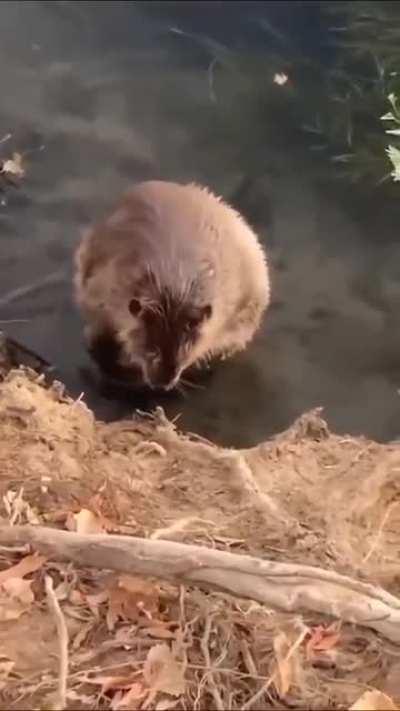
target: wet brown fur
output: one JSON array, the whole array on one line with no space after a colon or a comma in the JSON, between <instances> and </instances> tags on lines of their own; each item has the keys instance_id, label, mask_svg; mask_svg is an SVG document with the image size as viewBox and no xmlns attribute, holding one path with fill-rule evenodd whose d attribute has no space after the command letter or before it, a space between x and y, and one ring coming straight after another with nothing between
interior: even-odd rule
<instances>
[{"instance_id":1,"label":"wet brown fur","mask_svg":"<svg viewBox=\"0 0 400 711\"><path fill-rule=\"evenodd\" d=\"M186 368L208 357L230 355L245 348L259 328L263 314L269 303L269 279L265 255L254 233L239 214L205 188L192 184L186 185L157 181L149 181L135 186L123 196L112 215L101 221L85 234L76 252L75 292L77 301L86 322L86 333L89 349L103 370L116 377L135 370L151 385L153 377L148 366L150 346L157 346L158 362L162 360L163 380L176 380ZM138 318L128 308L138 298L143 308Z\"/></svg>"}]
</instances>

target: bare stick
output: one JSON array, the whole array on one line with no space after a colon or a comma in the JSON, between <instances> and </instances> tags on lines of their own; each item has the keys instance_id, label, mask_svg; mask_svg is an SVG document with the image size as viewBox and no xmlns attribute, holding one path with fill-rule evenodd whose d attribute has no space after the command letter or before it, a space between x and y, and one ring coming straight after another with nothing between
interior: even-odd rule
<instances>
[{"instance_id":1,"label":"bare stick","mask_svg":"<svg viewBox=\"0 0 400 711\"><path fill-rule=\"evenodd\" d=\"M38 291L47 286L63 282L65 279L65 270L59 270L39 279L31 284L17 288L0 297L0 307L3 307L13 302Z\"/></svg>"},{"instance_id":2,"label":"bare stick","mask_svg":"<svg viewBox=\"0 0 400 711\"><path fill-rule=\"evenodd\" d=\"M48 557L73 561L79 565L149 576L227 592L238 597L253 599L270 607L290 612L308 610L333 616L344 621L361 625L375 630L391 641L400 643L400 599L379 587L327 570L310 566L278 562L192 545L169 541L144 539L127 536L100 534L86 535L44 527L27 525L23 526L0 526L0 545L20 545L28 543Z\"/></svg>"},{"instance_id":3,"label":"bare stick","mask_svg":"<svg viewBox=\"0 0 400 711\"><path fill-rule=\"evenodd\" d=\"M217 97L215 92L214 81L214 70L218 60L214 58L209 65L207 73L208 73L209 96L211 102L213 103L217 103Z\"/></svg>"},{"instance_id":4,"label":"bare stick","mask_svg":"<svg viewBox=\"0 0 400 711\"><path fill-rule=\"evenodd\" d=\"M7 320L0 320L0 325L9 324L15 324L28 323L32 320L30 319L11 319Z\"/></svg>"},{"instance_id":5,"label":"bare stick","mask_svg":"<svg viewBox=\"0 0 400 711\"><path fill-rule=\"evenodd\" d=\"M51 576L45 576L45 586L47 597L48 605L54 618L56 626L59 644L59 674L57 700L57 711L63 711L66 707L67 682L68 670L68 645L69 641L67 628L63 614L53 588L53 582Z\"/></svg>"},{"instance_id":6,"label":"bare stick","mask_svg":"<svg viewBox=\"0 0 400 711\"><path fill-rule=\"evenodd\" d=\"M383 532L385 526L393 510L399 503L399 501L393 501L387 508L385 513L380 524L378 531L370 548L366 555L364 557L362 562L365 563L369 560L377 548L380 542Z\"/></svg>"},{"instance_id":7,"label":"bare stick","mask_svg":"<svg viewBox=\"0 0 400 711\"><path fill-rule=\"evenodd\" d=\"M212 627L213 617L209 614L206 619L204 635L200 643L204 658L206 667L210 670L207 674L207 681L217 709L219 711L224 711L224 704L214 679L214 672L209 650L209 640Z\"/></svg>"},{"instance_id":8,"label":"bare stick","mask_svg":"<svg viewBox=\"0 0 400 711\"><path fill-rule=\"evenodd\" d=\"M19 343L12 338L7 335L7 337L3 331L0 331L0 337L5 343L6 349L8 345L15 350L32 358L37 361L45 368L49 371L53 368L50 363L41 356L36 353L27 347ZM0 343L1 346L1 340Z\"/></svg>"}]
</instances>

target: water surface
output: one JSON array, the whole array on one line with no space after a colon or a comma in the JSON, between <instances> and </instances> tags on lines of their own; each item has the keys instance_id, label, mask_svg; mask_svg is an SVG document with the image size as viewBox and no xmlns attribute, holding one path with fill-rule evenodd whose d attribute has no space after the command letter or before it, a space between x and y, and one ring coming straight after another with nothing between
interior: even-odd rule
<instances>
[{"instance_id":1,"label":"water surface","mask_svg":"<svg viewBox=\"0 0 400 711\"><path fill-rule=\"evenodd\" d=\"M101 418L111 419L126 416L143 401L122 402L103 399L81 372L88 364L82 341L81 326L71 298L70 260L81 229L104 212L132 181L153 178L201 181L234 202L256 228L268 249L271 264L273 302L260 335L245 353L217 369L205 388L162 401L171 418L181 412L181 426L228 445L250 445L284 428L303 410L321 405L331 426L340 432L361 433L386 441L398 435L400 427L399 368L400 243L398 239L399 208L368 194L357 205L348 190L327 188L321 181L307 146L285 139L284 122L268 121L262 97L222 66L221 47L230 46L244 55L256 46L265 51L274 38L262 26L285 26L292 43L329 63L314 3L234 3L33 2L4 2L0 4L0 138L12 132L12 139L0 144L0 158L15 150L27 152L28 173L21 190L8 192L0 210L0 319L27 319L26 323L8 324L8 332L55 364L62 379L76 397L84 390L87 400ZM10 292L43 281L44 287L10 302ZM266 67L265 82L271 82L278 65Z\"/></svg>"}]
</instances>

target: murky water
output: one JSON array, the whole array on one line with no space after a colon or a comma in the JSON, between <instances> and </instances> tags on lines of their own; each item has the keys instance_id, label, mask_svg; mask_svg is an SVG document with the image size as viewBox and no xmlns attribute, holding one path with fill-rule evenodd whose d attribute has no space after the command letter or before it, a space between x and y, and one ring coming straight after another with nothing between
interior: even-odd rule
<instances>
[{"instance_id":1,"label":"murky water","mask_svg":"<svg viewBox=\"0 0 400 711\"><path fill-rule=\"evenodd\" d=\"M288 145L277 124L266 121L259 97L250 95L233 70L225 73L215 55L224 43L245 54L251 46L267 43L263 22L286 19L294 40L322 58L318 36L310 39L309 18L313 3L210 3L56 2L4 2L0 4L0 137L12 132L12 139L0 144L0 158L15 150L27 152L28 174L20 190L8 193L0 209L1 268L0 319L27 319L7 326L8 332L55 364L62 379L76 396L84 389L88 402L102 418L118 418L152 403L104 399L83 373L89 362L83 348L80 324L70 293L70 258L81 228L103 213L129 182L150 177L204 182L235 203L258 230L270 252L273 279L273 303L259 337L245 354L219 367L203 388L162 402L171 418L181 412L181 426L229 445L250 445L285 427L302 411L321 404L332 427L342 432L363 433L383 440L400 434L400 333L399 329L400 273L399 208L366 195L364 203L357 204L318 181L308 149L299 143ZM43 282L43 287L23 294L23 288ZM10 299L10 293L21 289L18 298Z\"/></svg>"}]
</instances>

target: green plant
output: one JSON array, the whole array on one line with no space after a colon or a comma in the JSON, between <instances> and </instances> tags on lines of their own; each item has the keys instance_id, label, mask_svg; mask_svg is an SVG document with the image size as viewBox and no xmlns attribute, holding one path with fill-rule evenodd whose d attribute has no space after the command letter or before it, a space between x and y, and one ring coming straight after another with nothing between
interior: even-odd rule
<instances>
[{"instance_id":1,"label":"green plant","mask_svg":"<svg viewBox=\"0 0 400 711\"><path fill-rule=\"evenodd\" d=\"M324 11L328 18L338 53L336 65L330 73L332 85L335 92L341 81L342 118L335 116L335 110L328 118L327 134L333 151L339 149L340 144L332 140L332 126L342 119L348 138L346 142L342 132L341 141L344 149L347 143L349 149L332 156L334 162L345 164L347 177L355 181L366 179L379 183L385 182L390 175L396 180L400 179L400 173L394 163L400 156L395 145L387 147L387 141L379 118L386 109L388 95L393 109L382 120L400 121L395 98L400 91L400 78L398 72L400 65L400 5L395 2L366 2L359 0L347 2L324 2ZM392 174L387 172L387 155L393 166ZM396 134L398 127L387 131Z\"/></svg>"},{"instance_id":2,"label":"green plant","mask_svg":"<svg viewBox=\"0 0 400 711\"><path fill-rule=\"evenodd\" d=\"M385 133L398 137L400 136L400 109L398 105L398 99L395 94L391 93L388 97L391 106L391 110L381 117L381 121L389 121L392 128L386 129ZM392 170L390 174L394 182L400 181L400 149L391 144L386 148L386 152L392 165Z\"/></svg>"}]
</instances>

